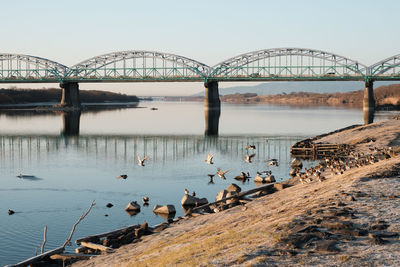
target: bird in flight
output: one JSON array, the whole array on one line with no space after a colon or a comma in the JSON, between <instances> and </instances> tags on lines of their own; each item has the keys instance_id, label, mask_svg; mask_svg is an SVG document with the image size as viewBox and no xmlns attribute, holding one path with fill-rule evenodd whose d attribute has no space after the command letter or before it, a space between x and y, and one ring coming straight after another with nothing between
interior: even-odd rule
<instances>
[{"instance_id":1,"label":"bird in flight","mask_svg":"<svg viewBox=\"0 0 400 267\"><path fill-rule=\"evenodd\" d=\"M225 174L229 172L231 170L229 169L225 171L225 172L218 168L217 171L217 173L216 173L220 178L225 179L226 179Z\"/></svg>"},{"instance_id":2,"label":"bird in flight","mask_svg":"<svg viewBox=\"0 0 400 267\"><path fill-rule=\"evenodd\" d=\"M148 156L144 156L142 160L138 154L137 158L139 167L140 166L146 166L144 165L145 159L146 161L149 157Z\"/></svg>"},{"instance_id":3,"label":"bird in flight","mask_svg":"<svg viewBox=\"0 0 400 267\"><path fill-rule=\"evenodd\" d=\"M253 162L252 161L252 158L256 155L254 153L249 155L249 154L246 153L245 157L245 161L249 163Z\"/></svg>"},{"instance_id":4,"label":"bird in flight","mask_svg":"<svg viewBox=\"0 0 400 267\"><path fill-rule=\"evenodd\" d=\"M215 153L212 155L211 156L209 152L207 155L207 157L205 161L206 163L210 164L214 164L213 161L212 161L215 155Z\"/></svg>"}]
</instances>

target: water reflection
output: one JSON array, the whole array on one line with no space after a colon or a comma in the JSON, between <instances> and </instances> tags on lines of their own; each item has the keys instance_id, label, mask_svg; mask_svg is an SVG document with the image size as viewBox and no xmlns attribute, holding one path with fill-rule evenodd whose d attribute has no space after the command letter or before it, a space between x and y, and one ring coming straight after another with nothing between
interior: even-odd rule
<instances>
[{"instance_id":1,"label":"water reflection","mask_svg":"<svg viewBox=\"0 0 400 267\"><path fill-rule=\"evenodd\" d=\"M217 136L218 134L219 122L220 116L220 112L221 114L220 108L205 108L205 135L208 136Z\"/></svg>"},{"instance_id":2,"label":"water reflection","mask_svg":"<svg viewBox=\"0 0 400 267\"><path fill-rule=\"evenodd\" d=\"M370 109L366 108L368 109L363 109L363 115L364 125L369 124L374 122L374 117L375 113L374 109Z\"/></svg>"},{"instance_id":3,"label":"water reflection","mask_svg":"<svg viewBox=\"0 0 400 267\"><path fill-rule=\"evenodd\" d=\"M81 115L81 111L70 111L66 112L62 112L61 115L63 122L63 127L61 133L62 136L78 136L79 134L80 119Z\"/></svg>"}]
</instances>

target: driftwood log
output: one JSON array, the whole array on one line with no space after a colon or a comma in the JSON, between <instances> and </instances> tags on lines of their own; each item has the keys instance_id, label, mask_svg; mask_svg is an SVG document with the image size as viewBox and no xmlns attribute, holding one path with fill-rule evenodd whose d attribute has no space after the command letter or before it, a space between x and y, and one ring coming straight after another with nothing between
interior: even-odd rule
<instances>
[{"instance_id":1,"label":"driftwood log","mask_svg":"<svg viewBox=\"0 0 400 267\"><path fill-rule=\"evenodd\" d=\"M270 183L270 184L245 191L237 194L220 200L210 203L198 207L192 208L194 209L189 209L187 213L185 214L189 214L196 211L199 211L208 207L212 205L220 203L233 198L240 198L247 195L261 191L263 191L269 189L269 188L274 186L275 183Z\"/></svg>"},{"instance_id":2,"label":"driftwood log","mask_svg":"<svg viewBox=\"0 0 400 267\"><path fill-rule=\"evenodd\" d=\"M30 258L18 263L14 265L8 265L5 267L18 267L27 266L34 263L39 261L43 259L52 255L57 254L64 252L64 246L62 246L57 248L46 252L36 256Z\"/></svg>"},{"instance_id":3,"label":"driftwood log","mask_svg":"<svg viewBox=\"0 0 400 267\"><path fill-rule=\"evenodd\" d=\"M81 242L89 242L94 239L98 239L114 235L119 235L123 233L128 231L132 231L135 229L140 227L140 225L138 224L136 225L128 226L120 229L114 230L107 232L95 235L93 235L77 239L75 242L77 244L81 244Z\"/></svg>"},{"instance_id":4,"label":"driftwood log","mask_svg":"<svg viewBox=\"0 0 400 267\"><path fill-rule=\"evenodd\" d=\"M112 248L108 247L98 244L95 243L82 241L81 244L81 246L96 250L98 250L106 252L113 252L114 250Z\"/></svg>"},{"instance_id":5,"label":"driftwood log","mask_svg":"<svg viewBox=\"0 0 400 267\"><path fill-rule=\"evenodd\" d=\"M90 259L88 258L99 256L95 254L74 254L66 253L64 254L55 254L51 256L50 255L50 259L55 260L61 260L65 261L70 260L75 260Z\"/></svg>"}]
</instances>

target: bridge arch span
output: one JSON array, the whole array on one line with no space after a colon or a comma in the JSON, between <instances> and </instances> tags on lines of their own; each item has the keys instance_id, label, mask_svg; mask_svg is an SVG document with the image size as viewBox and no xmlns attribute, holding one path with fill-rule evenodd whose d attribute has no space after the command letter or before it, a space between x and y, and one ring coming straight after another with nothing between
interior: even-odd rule
<instances>
[{"instance_id":1,"label":"bridge arch span","mask_svg":"<svg viewBox=\"0 0 400 267\"><path fill-rule=\"evenodd\" d=\"M393 56L380 61L374 64L369 67L369 75L374 77L374 79L384 78L385 79L399 79L400 77L400 54Z\"/></svg>"},{"instance_id":2,"label":"bridge arch span","mask_svg":"<svg viewBox=\"0 0 400 267\"><path fill-rule=\"evenodd\" d=\"M71 80L82 81L129 81L139 81L143 82L148 81L191 81L195 80L203 81L210 71L210 67L207 65L192 59L174 54L151 51L146 51L139 50L135 51L124 51L105 54L91 58L72 66L66 78Z\"/></svg>"},{"instance_id":3,"label":"bridge arch span","mask_svg":"<svg viewBox=\"0 0 400 267\"><path fill-rule=\"evenodd\" d=\"M0 82L57 82L61 80L64 76L68 70L68 67L57 62L44 58L28 55L18 54L0 53Z\"/></svg>"},{"instance_id":4,"label":"bridge arch span","mask_svg":"<svg viewBox=\"0 0 400 267\"><path fill-rule=\"evenodd\" d=\"M262 50L254 51L236 56L219 63L212 67L212 71L209 77L210 79L227 80L330 80L340 78L349 80L362 79L367 68L366 66L354 60L335 54L319 50L303 48L273 48Z\"/></svg>"}]
</instances>

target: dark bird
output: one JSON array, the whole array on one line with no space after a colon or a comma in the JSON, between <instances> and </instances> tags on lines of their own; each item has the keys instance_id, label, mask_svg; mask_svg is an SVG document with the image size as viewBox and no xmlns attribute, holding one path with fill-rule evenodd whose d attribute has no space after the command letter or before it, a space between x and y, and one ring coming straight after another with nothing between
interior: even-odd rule
<instances>
[{"instance_id":1,"label":"dark bird","mask_svg":"<svg viewBox=\"0 0 400 267\"><path fill-rule=\"evenodd\" d=\"M193 191L192 194L193 197L197 196L196 195L195 191Z\"/></svg>"},{"instance_id":2,"label":"dark bird","mask_svg":"<svg viewBox=\"0 0 400 267\"><path fill-rule=\"evenodd\" d=\"M112 203L108 203L107 205L106 203L106 207L110 208L114 206L113 205Z\"/></svg>"},{"instance_id":3,"label":"dark bird","mask_svg":"<svg viewBox=\"0 0 400 267\"><path fill-rule=\"evenodd\" d=\"M209 178L209 180L208 184L214 184L213 177L216 175L214 174L208 174Z\"/></svg>"},{"instance_id":4,"label":"dark bird","mask_svg":"<svg viewBox=\"0 0 400 267\"><path fill-rule=\"evenodd\" d=\"M128 176L125 174L121 174L123 175L120 175L116 178L120 179L123 178L121 179L126 179Z\"/></svg>"},{"instance_id":5,"label":"dark bird","mask_svg":"<svg viewBox=\"0 0 400 267\"><path fill-rule=\"evenodd\" d=\"M149 200L149 198L150 197L146 196L142 198L143 205L144 205L148 204Z\"/></svg>"},{"instance_id":6,"label":"dark bird","mask_svg":"<svg viewBox=\"0 0 400 267\"><path fill-rule=\"evenodd\" d=\"M15 213L14 211L9 209L8 212L9 215L11 215Z\"/></svg>"}]
</instances>

